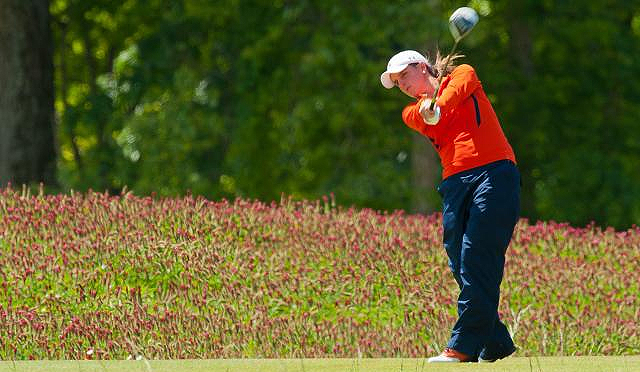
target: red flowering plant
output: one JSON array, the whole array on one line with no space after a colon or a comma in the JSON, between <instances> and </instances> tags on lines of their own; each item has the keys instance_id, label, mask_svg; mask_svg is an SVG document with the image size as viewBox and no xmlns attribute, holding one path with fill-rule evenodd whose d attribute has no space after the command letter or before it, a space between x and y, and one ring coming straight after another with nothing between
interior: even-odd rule
<instances>
[{"instance_id":1,"label":"red flowering plant","mask_svg":"<svg viewBox=\"0 0 640 372\"><path fill-rule=\"evenodd\" d=\"M448 269L442 242L441 215L408 215L400 211L390 213L336 206L333 197L317 201L295 201L289 198L273 204L244 199L211 201L198 197L165 198L137 197L129 193L114 196L95 192L49 195L33 195L7 188L0 191L0 330L0 359L114 359L135 358L332 357L422 357L438 352L455 320L457 289ZM519 221L509 250L499 312L512 333L521 355L603 355L640 353L640 270L640 228L619 232L590 225L582 229L559 223Z\"/></svg>"}]
</instances>

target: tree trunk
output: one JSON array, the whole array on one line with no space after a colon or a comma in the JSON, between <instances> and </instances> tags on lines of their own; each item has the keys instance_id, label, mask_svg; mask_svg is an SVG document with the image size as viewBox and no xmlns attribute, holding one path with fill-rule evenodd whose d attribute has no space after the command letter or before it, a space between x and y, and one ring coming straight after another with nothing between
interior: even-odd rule
<instances>
[{"instance_id":1,"label":"tree trunk","mask_svg":"<svg viewBox=\"0 0 640 372\"><path fill-rule=\"evenodd\" d=\"M440 171L438 156L427 138L417 133L412 133L412 140L411 162L412 166L412 212L417 213L431 213L437 210L437 206L429 196L433 194L434 188L439 179Z\"/></svg>"},{"instance_id":2,"label":"tree trunk","mask_svg":"<svg viewBox=\"0 0 640 372\"><path fill-rule=\"evenodd\" d=\"M510 40L512 53L518 65L527 79L531 80L535 74L535 67L533 63L533 41L529 27L525 21L521 17L515 16L510 17L514 20L510 23L511 36Z\"/></svg>"},{"instance_id":3,"label":"tree trunk","mask_svg":"<svg viewBox=\"0 0 640 372\"><path fill-rule=\"evenodd\" d=\"M54 109L53 70L53 51L50 27L49 0L0 0L0 186L10 182L17 184L27 184L41 182L50 185L55 183Z\"/></svg>"},{"instance_id":4,"label":"tree trunk","mask_svg":"<svg viewBox=\"0 0 640 372\"><path fill-rule=\"evenodd\" d=\"M510 37L510 46L511 54L517 68L521 71L522 79L516 86L511 98L518 101L525 100L529 100L531 97L525 96L520 92L526 92L530 90L531 84L535 84L536 67L534 63L533 54L533 37L531 32L531 28L527 20L523 18L522 14L533 14L530 9L522 8L508 8L514 14L508 14L506 18L510 20L509 27ZM529 172L533 165L543 160L537 157L531 158L531 156L519 156L516 151L516 156L522 179L521 200L521 216L526 217L536 216L537 210L536 203L535 184L536 181Z\"/></svg>"}]
</instances>

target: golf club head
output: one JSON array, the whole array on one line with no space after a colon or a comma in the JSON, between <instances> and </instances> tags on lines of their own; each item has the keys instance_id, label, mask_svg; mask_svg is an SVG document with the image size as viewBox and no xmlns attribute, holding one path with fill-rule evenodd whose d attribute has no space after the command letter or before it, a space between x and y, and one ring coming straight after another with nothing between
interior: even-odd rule
<instances>
[{"instance_id":1,"label":"golf club head","mask_svg":"<svg viewBox=\"0 0 640 372\"><path fill-rule=\"evenodd\" d=\"M455 40L457 42L467 35L473 28L478 22L479 18L477 12L473 9L469 7L460 7L452 13L449 19L449 26L451 33Z\"/></svg>"}]
</instances>

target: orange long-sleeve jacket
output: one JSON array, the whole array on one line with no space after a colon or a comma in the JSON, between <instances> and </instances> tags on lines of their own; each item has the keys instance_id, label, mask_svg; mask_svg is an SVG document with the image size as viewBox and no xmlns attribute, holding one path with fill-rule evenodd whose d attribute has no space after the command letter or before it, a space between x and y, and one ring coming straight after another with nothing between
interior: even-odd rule
<instances>
[{"instance_id":1,"label":"orange long-sleeve jacket","mask_svg":"<svg viewBox=\"0 0 640 372\"><path fill-rule=\"evenodd\" d=\"M499 160L508 159L516 163L514 152L506 138L496 115L473 68L468 65L464 64L455 68L442 82L436 104L440 107L441 115L439 122L435 125L427 125L418 111L423 100L430 100L430 97L423 97L405 107L402 113L403 120L407 126L429 138L441 159L443 179L459 172L487 164Z\"/></svg>"}]
</instances>

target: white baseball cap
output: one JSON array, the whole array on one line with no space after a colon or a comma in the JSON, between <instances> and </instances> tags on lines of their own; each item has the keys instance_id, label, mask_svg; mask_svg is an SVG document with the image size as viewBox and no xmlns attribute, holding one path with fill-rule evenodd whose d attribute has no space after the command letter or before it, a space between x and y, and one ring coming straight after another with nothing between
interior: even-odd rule
<instances>
[{"instance_id":1,"label":"white baseball cap","mask_svg":"<svg viewBox=\"0 0 640 372\"><path fill-rule=\"evenodd\" d=\"M385 88L390 89L394 87L394 84L390 77L390 74L395 73L401 72L410 64L423 62L428 64L427 59L420 53L416 51L412 50L405 50L394 55L389 61L387 66L387 70L381 74L380 79L382 84Z\"/></svg>"}]
</instances>

